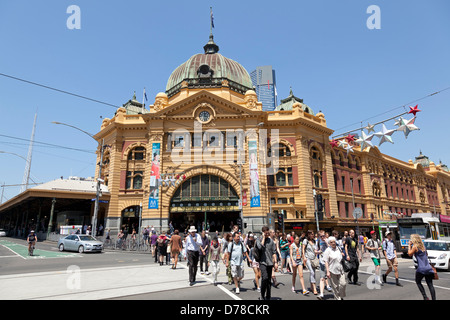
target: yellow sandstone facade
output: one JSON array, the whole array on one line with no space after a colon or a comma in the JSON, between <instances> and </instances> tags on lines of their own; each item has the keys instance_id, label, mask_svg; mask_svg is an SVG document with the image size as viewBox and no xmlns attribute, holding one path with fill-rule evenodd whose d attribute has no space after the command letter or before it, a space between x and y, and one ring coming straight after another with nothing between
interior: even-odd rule
<instances>
[{"instance_id":1,"label":"yellow sandstone facade","mask_svg":"<svg viewBox=\"0 0 450 320\"><path fill-rule=\"evenodd\" d=\"M331 147L329 143L333 130L328 127L323 112L316 113L292 93L272 112L263 111L246 70L236 62L220 55L211 36L204 53L195 55L178 67L170 77L165 91L157 94L152 105L146 108L134 98L121 107L111 119L104 119L95 138L106 145L101 175L110 192L109 206L105 224L114 232L126 225L129 229L150 226L166 231L171 221L173 226L183 231L191 224L198 226L206 222L211 230L228 231L241 215L239 202L242 201L242 214L246 230L260 231L262 226L275 223L274 216L268 213L283 213L286 231L316 229L314 193L322 195L324 210L323 218L319 222L321 229L350 229L356 224L352 217L353 203L363 211L363 216L358 221L358 226L370 228L378 225L379 220L395 220L395 213L432 212L448 215L450 211L450 174L445 166L432 163L404 162L383 154L376 148L367 148L361 152L357 146L349 155L345 149Z\"/></svg>"}]
</instances>

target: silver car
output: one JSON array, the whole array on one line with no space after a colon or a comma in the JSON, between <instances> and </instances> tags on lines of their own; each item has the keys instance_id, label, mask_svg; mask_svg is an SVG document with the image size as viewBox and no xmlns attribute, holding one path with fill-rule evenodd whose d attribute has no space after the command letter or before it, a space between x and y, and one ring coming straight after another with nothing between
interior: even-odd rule
<instances>
[{"instance_id":1,"label":"silver car","mask_svg":"<svg viewBox=\"0 0 450 320\"><path fill-rule=\"evenodd\" d=\"M6 237L6 231L4 229L0 229L0 237Z\"/></svg>"},{"instance_id":2,"label":"silver car","mask_svg":"<svg viewBox=\"0 0 450 320\"><path fill-rule=\"evenodd\" d=\"M73 234L60 239L58 242L59 251L65 251L63 250L72 251L76 251L80 253L87 252L101 252L103 249L103 243L97 240L93 237L89 235L77 234Z\"/></svg>"}]
</instances>

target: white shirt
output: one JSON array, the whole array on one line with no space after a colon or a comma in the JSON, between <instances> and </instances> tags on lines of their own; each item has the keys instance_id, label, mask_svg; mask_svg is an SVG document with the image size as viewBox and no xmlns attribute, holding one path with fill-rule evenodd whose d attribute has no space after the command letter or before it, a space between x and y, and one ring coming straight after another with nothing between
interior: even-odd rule
<instances>
[{"instance_id":1,"label":"white shirt","mask_svg":"<svg viewBox=\"0 0 450 320\"><path fill-rule=\"evenodd\" d=\"M331 274L337 274L335 275L343 274L343 268L341 264L342 256L341 250L337 247L334 250L330 245L325 251L323 255L323 258L324 262L328 262L328 268Z\"/></svg>"},{"instance_id":2,"label":"white shirt","mask_svg":"<svg viewBox=\"0 0 450 320\"><path fill-rule=\"evenodd\" d=\"M186 249L189 251L199 251L202 244L201 236L198 234L195 235L195 239L193 238L191 234L187 237L186 238Z\"/></svg>"}]
</instances>

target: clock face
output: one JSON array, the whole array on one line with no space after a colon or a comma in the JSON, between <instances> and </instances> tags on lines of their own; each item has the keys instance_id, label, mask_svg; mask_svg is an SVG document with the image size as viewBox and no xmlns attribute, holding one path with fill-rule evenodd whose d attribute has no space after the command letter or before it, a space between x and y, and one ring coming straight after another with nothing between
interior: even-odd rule
<instances>
[{"instance_id":1,"label":"clock face","mask_svg":"<svg viewBox=\"0 0 450 320\"><path fill-rule=\"evenodd\" d=\"M202 111L201 113L200 111L199 117L200 121L205 122L209 120L210 119L210 115L208 111Z\"/></svg>"}]
</instances>

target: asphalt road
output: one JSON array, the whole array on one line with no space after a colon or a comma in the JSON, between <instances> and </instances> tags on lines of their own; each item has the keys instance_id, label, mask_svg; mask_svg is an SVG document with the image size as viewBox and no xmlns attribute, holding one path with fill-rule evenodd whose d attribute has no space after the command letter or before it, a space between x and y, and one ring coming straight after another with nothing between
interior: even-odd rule
<instances>
[{"instance_id":1,"label":"asphalt road","mask_svg":"<svg viewBox=\"0 0 450 320\"><path fill-rule=\"evenodd\" d=\"M393 271L388 277L387 283L382 286L376 287L371 282L372 274L367 271L367 267L360 268L359 277L360 286L348 284L346 289L347 295L346 300L422 300L422 297L418 289L414 279L415 275L415 270L412 266L412 261L405 259L407 261L400 261L399 274L400 281L403 287L396 287ZM175 291L166 291L154 293L135 295L114 298L114 299L147 300L181 300L186 299L191 300L229 300L233 299L250 300L257 300L260 294L253 289L252 273L246 273L239 295L234 293L234 284L230 285L223 283L220 288L211 285L207 286L198 286L188 287ZM296 293L291 292L292 280L292 275L281 275L276 272L276 276L281 285L277 288L272 288L272 300L289 300L312 301L317 300L317 296L311 293L307 296L302 296L300 283L297 276L296 289ZM440 280L433 282L438 300L450 300L450 272L439 272ZM324 296L325 300L334 300L333 294L325 290ZM210 283L205 277L197 277L198 283ZM305 283L309 290L309 272L303 274L308 278ZM424 281L422 281L428 296L431 297ZM384 272L386 268L381 269Z\"/></svg>"},{"instance_id":2,"label":"asphalt road","mask_svg":"<svg viewBox=\"0 0 450 320\"><path fill-rule=\"evenodd\" d=\"M234 286L226 283L225 268L222 264L219 279L222 283L218 286L212 286L212 276L197 275L197 284L191 287L188 284L188 272L185 261L181 262L176 270L172 270L167 266L158 266L149 253L136 253L117 251L109 251L99 254L91 253L87 254L69 253L60 254L54 242L38 242L35 258L21 254L26 241L9 238L0 238L0 287L5 288L0 299L88 299L141 300L194 300L199 301L216 300L233 301L258 299L259 293L253 289L253 270L245 269L245 277L241 286L240 294L235 294ZM389 274L388 283L378 288L371 284L373 265L370 259L364 258L359 271L361 286L347 285L347 300L418 300L422 299L414 280L415 270L411 259L399 258L399 270L402 287L395 286L394 273ZM272 300L283 300L316 301L317 297L311 293L304 297L300 292L300 283L297 276L296 293L291 292L291 275L275 273L281 285L277 289L272 287ZM450 273L446 271L439 271L439 280L434 282L438 300L450 300ZM79 271L81 284L72 288L66 283L71 276L70 271L75 266ZM28 281L34 281L32 285L42 288L37 292L25 292L29 295L22 295L23 291L17 289L29 282L23 282L29 274ZM304 272L306 286L309 288L309 272ZM325 291L325 299L333 299L333 294ZM382 261L382 273L386 270L386 263ZM428 294L428 287L423 283Z\"/></svg>"}]
</instances>

